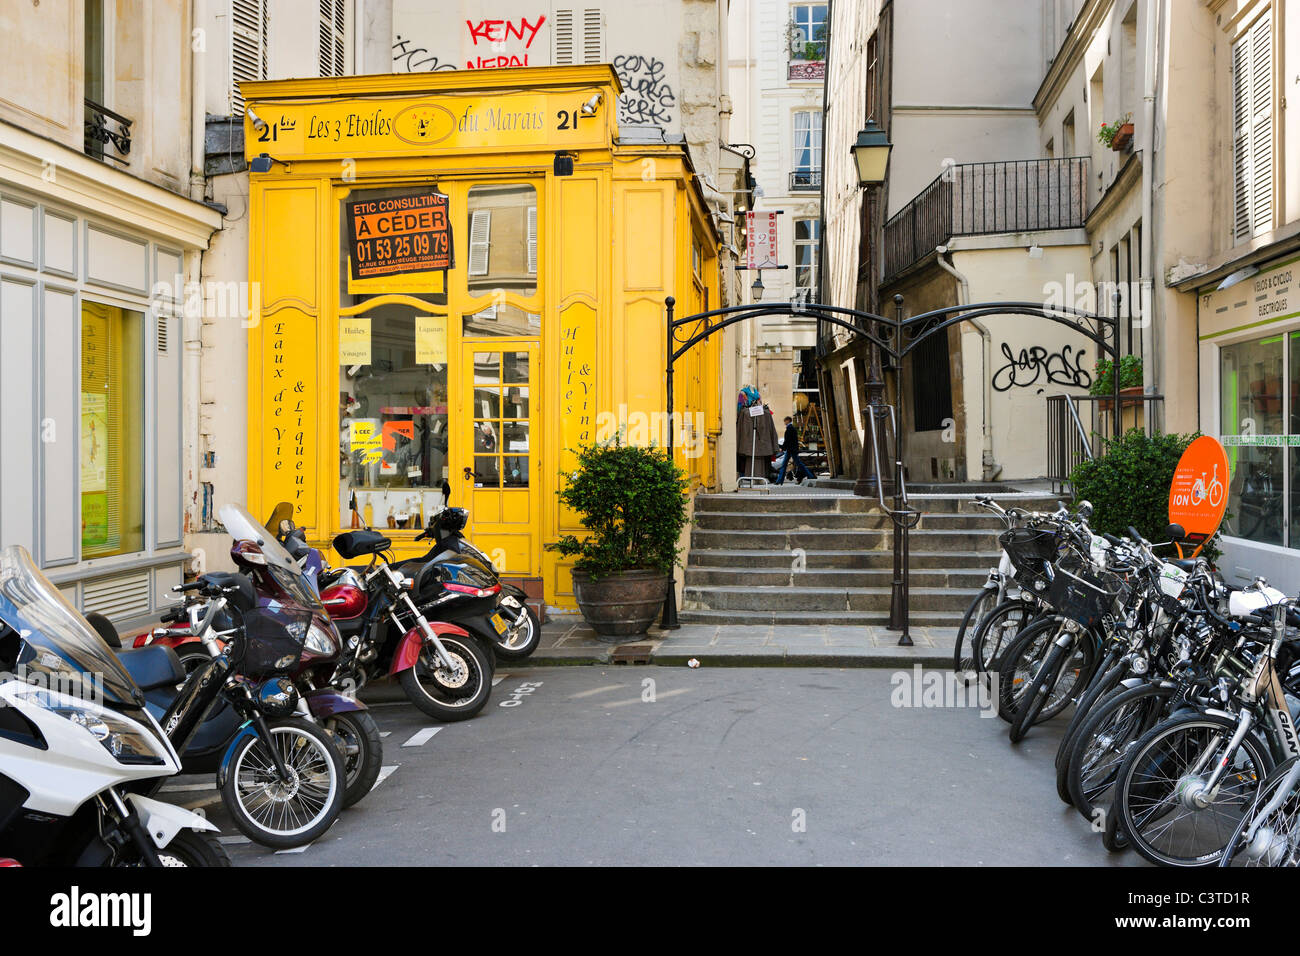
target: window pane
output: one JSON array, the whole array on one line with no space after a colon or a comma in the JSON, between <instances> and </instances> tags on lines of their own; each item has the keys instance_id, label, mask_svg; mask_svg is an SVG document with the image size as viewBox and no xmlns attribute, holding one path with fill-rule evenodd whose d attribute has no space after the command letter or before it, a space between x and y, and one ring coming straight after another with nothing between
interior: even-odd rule
<instances>
[{"instance_id":1,"label":"window pane","mask_svg":"<svg viewBox=\"0 0 1300 956\"><path fill-rule=\"evenodd\" d=\"M528 352L508 352L504 354L503 373L503 381L512 384L525 384L529 383Z\"/></svg>"},{"instance_id":2,"label":"window pane","mask_svg":"<svg viewBox=\"0 0 1300 956\"><path fill-rule=\"evenodd\" d=\"M504 399L501 413L503 418L509 419L514 418L524 419L528 417L528 411L529 391L528 387L505 387L504 392Z\"/></svg>"},{"instance_id":3,"label":"window pane","mask_svg":"<svg viewBox=\"0 0 1300 956\"><path fill-rule=\"evenodd\" d=\"M408 514L407 527L424 527L425 517L442 507L441 484L447 473L447 366L417 363L416 311L408 305L378 306L368 313L370 332L369 363L340 364L340 511L344 527L349 523L354 492L362 519L375 526L401 527L401 514Z\"/></svg>"},{"instance_id":4,"label":"window pane","mask_svg":"<svg viewBox=\"0 0 1300 956\"><path fill-rule=\"evenodd\" d=\"M1224 523L1226 533L1266 543L1283 544L1283 449L1277 445L1282 439L1282 385L1283 339L1279 335L1223 347L1220 354L1221 421L1228 452L1231 476L1228 507L1229 516Z\"/></svg>"},{"instance_id":5,"label":"window pane","mask_svg":"<svg viewBox=\"0 0 1300 956\"><path fill-rule=\"evenodd\" d=\"M96 303L82 302L81 379L80 486L83 559L143 551L144 483L143 479L144 337L144 314Z\"/></svg>"},{"instance_id":6,"label":"window pane","mask_svg":"<svg viewBox=\"0 0 1300 956\"><path fill-rule=\"evenodd\" d=\"M541 321L539 314L526 312L508 304L490 306L463 317L463 335L468 336L536 336L540 334Z\"/></svg>"},{"instance_id":7,"label":"window pane","mask_svg":"<svg viewBox=\"0 0 1300 956\"><path fill-rule=\"evenodd\" d=\"M499 451L496 422L487 420L475 421L474 430L474 452L490 453Z\"/></svg>"},{"instance_id":8,"label":"window pane","mask_svg":"<svg viewBox=\"0 0 1300 956\"><path fill-rule=\"evenodd\" d=\"M537 289L537 202L535 189L531 185L507 184L475 186L468 195L468 219L469 231L466 267L470 296L487 295L498 289L524 296L533 296Z\"/></svg>"},{"instance_id":9,"label":"window pane","mask_svg":"<svg viewBox=\"0 0 1300 956\"><path fill-rule=\"evenodd\" d=\"M474 461L474 479L476 487L500 487L500 459L496 456L475 456Z\"/></svg>"},{"instance_id":10,"label":"window pane","mask_svg":"<svg viewBox=\"0 0 1300 956\"><path fill-rule=\"evenodd\" d=\"M527 453L529 449L529 422L506 422L503 427L504 444L503 451L510 453Z\"/></svg>"}]
</instances>

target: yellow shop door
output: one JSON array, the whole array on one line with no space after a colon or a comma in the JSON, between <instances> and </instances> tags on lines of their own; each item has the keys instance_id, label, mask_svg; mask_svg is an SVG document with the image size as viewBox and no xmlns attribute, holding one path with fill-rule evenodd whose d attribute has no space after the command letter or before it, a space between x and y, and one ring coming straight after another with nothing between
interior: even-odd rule
<instances>
[{"instance_id":1,"label":"yellow shop door","mask_svg":"<svg viewBox=\"0 0 1300 956\"><path fill-rule=\"evenodd\" d=\"M470 511L468 534L475 545L489 555L502 572L512 575L535 575L540 573L540 543L536 533L540 482L535 471L533 416L537 395L533 381L540 376L537 342L479 342L462 345L462 414L457 432L460 439L457 470L462 488L452 496Z\"/></svg>"}]
</instances>

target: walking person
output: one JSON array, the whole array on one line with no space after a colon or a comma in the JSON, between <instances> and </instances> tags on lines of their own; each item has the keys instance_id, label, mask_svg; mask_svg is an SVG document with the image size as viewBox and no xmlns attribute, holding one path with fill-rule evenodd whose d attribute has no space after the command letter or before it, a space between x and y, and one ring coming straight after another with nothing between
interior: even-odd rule
<instances>
[{"instance_id":1,"label":"walking person","mask_svg":"<svg viewBox=\"0 0 1300 956\"><path fill-rule=\"evenodd\" d=\"M804 479L813 479L815 476L799 457L799 436L790 416L784 418L785 426L784 436L780 447L784 453L777 468L777 476L776 485L782 485L785 479L787 465L792 461L797 471L798 481L801 485Z\"/></svg>"}]
</instances>

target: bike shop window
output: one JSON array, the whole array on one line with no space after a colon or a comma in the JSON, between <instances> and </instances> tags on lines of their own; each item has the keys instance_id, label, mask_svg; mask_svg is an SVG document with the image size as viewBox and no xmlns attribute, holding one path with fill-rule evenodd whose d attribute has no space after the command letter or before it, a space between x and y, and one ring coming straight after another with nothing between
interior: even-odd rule
<instances>
[{"instance_id":1,"label":"bike shop window","mask_svg":"<svg viewBox=\"0 0 1300 956\"><path fill-rule=\"evenodd\" d=\"M540 309L536 303L538 267L537 200L535 188L524 183L474 186L468 193L468 248L466 260L467 288L473 302L462 318L462 332L465 337L499 336L538 337L541 328Z\"/></svg>"},{"instance_id":2,"label":"bike shop window","mask_svg":"<svg viewBox=\"0 0 1300 956\"><path fill-rule=\"evenodd\" d=\"M348 202L398 198L412 193L412 187L353 190L340 204L339 302L341 314L336 318L339 368L339 514L342 528L354 522L352 507L355 498L356 520L375 528L422 529L430 516L445 506L441 488L447 475L448 429L448 317L444 275L439 270L356 280L350 274L347 207ZM408 301L383 301L384 294L398 294ZM373 298L375 306L362 307Z\"/></svg>"},{"instance_id":3,"label":"bike shop window","mask_svg":"<svg viewBox=\"0 0 1300 956\"><path fill-rule=\"evenodd\" d=\"M143 551L144 480L143 457L144 399L144 317L142 313L93 302L82 302L81 318L80 464L81 552L83 560Z\"/></svg>"},{"instance_id":4,"label":"bike shop window","mask_svg":"<svg viewBox=\"0 0 1300 956\"><path fill-rule=\"evenodd\" d=\"M794 223L795 261L795 285L797 289L813 291L817 288L817 274L818 248L820 240L820 219L796 219Z\"/></svg>"},{"instance_id":5,"label":"bike shop window","mask_svg":"<svg viewBox=\"0 0 1300 956\"><path fill-rule=\"evenodd\" d=\"M1277 334L1220 348L1221 433L1228 455L1231 477L1224 533L1263 543L1300 547L1300 526L1293 506L1289 529L1283 519L1283 503L1288 477L1284 457L1293 451L1286 448L1286 414L1296 418L1300 401L1287 394L1285 351L1289 345L1291 353L1291 382L1300 382L1300 340L1294 332L1289 337ZM1206 476L1207 486L1214 476Z\"/></svg>"}]
</instances>

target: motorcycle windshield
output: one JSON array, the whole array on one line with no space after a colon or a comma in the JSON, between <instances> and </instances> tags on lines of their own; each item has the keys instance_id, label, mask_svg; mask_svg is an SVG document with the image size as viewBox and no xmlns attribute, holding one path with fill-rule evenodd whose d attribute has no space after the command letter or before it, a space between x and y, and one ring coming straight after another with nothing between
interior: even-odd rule
<instances>
[{"instance_id":1,"label":"motorcycle windshield","mask_svg":"<svg viewBox=\"0 0 1300 956\"><path fill-rule=\"evenodd\" d=\"M249 541L257 545L266 560L269 572L282 589L297 603L314 612L326 616L318 594L300 566L274 536L241 505L227 504L219 509L218 515L227 532L237 541Z\"/></svg>"},{"instance_id":2,"label":"motorcycle windshield","mask_svg":"<svg viewBox=\"0 0 1300 956\"><path fill-rule=\"evenodd\" d=\"M37 568L25 548L12 545L0 551L0 620L19 635L20 644L16 664L19 678L32 684L84 699L130 706L143 706L143 696L108 644L68 602L60 591Z\"/></svg>"}]
</instances>

